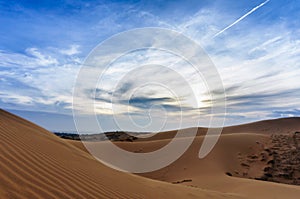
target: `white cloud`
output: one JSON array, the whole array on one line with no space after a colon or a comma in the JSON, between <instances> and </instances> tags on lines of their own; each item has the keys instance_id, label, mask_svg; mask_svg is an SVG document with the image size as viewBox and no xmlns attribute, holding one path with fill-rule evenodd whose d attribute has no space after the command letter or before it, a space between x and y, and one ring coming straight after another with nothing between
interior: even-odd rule
<instances>
[{"instance_id":1,"label":"white cloud","mask_svg":"<svg viewBox=\"0 0 300 199\"><path fill-rule=\"evenodd\" d=\"M66 49L60 50L60 54L61 52L62 54L70 56L75 55L80 53L79 48L81 47L78 45L71 45L69 49Z\"/></svg>"},{"instance_id":2,"label":"white cloud","mask_svg":"<svg viewBox=\"0 0 300 199\"><path fill-rule=\"evenodd\" d=\"M1 99L2 102L7 103L14 103L24 105L32 105L33 101L33 100L30 96L26 96L15 93L9 92L11 91L7 91L5 92L1 91L0 93Z\"/></svg>"},{"instance_id":3,"label":"white cloud","mask_svg":"<svg viewBox=\"0 0 300 199\"><path fill-rule=\"evenodd\" d=\"M36 48L30 48L26 49L26 52L30 55L31 55L35 58L37 58L33 60L37 66L45 66L54 65L58 64L58 61L54 58L49 55L46 55L42 53Z\"/></svg>"},{"instance_id":4,"label":"white cloud","mask_svg":"<svg viewBox=\"0 0 300 199\"><path fill-rule=\"evenodd\" d=\"M15 53L4 51L0 51L0 57L5 58L0 60L0 66L4 68L0 73L0 81L2 82L1 89L1 101L7 103L9 102L18 105L27 105L29 109L35 106L39 107L44 105L49 107L43 108L44 111L55 109L55 106L64 106L59 109L65 108L70 110L72 101L72 91L76 76L80 66L80 60L78 57L68 58L67 55L57 54L57 49L45 49L42 51L36 48L29 48L25 50L27 54Z\"/></svg>"}]
</instances>

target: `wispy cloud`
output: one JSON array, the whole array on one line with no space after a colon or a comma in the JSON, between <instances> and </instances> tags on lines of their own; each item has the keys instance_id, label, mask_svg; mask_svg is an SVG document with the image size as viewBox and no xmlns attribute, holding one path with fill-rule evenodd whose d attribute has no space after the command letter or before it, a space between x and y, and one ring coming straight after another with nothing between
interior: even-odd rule
<instances>
[{"instance_id":1,"label":"wispy cloud","mask_svg":"<svg viewBox=\"0 0 300 199\"><path fill-rule=\"evenodd\" d=\"M60 50L61 53L69 56L75 55L80 53L79 48L81 47L78 45L71 45L70 48L66 49L64 49Z\"/></svg>"},{"instance_id":2,"label":"wispy cloud","mask_svg":"<svg viewBox=\"0 0 300 199\"><path fill-rule=\"evenodd\" d=\"M213 36L216 37L221 34L225 31L227 30L238 23L249 15L256 11L258 9L263 6L271 0L266 0L266 1L255 7L245 14L238 19L234 22L223 29Z\"/></svg>"},{"instance_id":3,"label":"wispy cloud","mask_svg":"<svg viewBox=\"0 0 300 199\"><path fill-rule=\"evenodd\" d=\"M3 59L0 60L0 104L5 104L5 108L26 109L37 109L41 108L46 111L70 112L72 97L72 88L80 65L79 58L75 56L67 55L59 50L51 48L42 50L37 48L27 48L24 53L15 53L4 50L0 51L0 55Z\"/></svg>"}]
</instances>

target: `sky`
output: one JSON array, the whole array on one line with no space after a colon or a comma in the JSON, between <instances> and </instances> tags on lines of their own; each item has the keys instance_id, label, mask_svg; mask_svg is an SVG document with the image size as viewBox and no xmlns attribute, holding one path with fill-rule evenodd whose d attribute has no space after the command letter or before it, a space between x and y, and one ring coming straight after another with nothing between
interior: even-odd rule
<instances>
[{"instance_id":1,"label":"sky","mask_svg":"<svg viewBox=\"0 0 300 199\"><path fill-rule=\"evenodd\" d=\"M274 118L300 116L300 32L300 2L295 0L283 1L274 0L228 1L215 0L173 1L90 1L71 0L11 1L0 0L0 107L26 118L52 131L74 132L76 130L73 120L73 93L80 70L94 48L117 34L134 29L152 27L168 29L178 32L196 42L205 52L216 68L224 86L226 98L226 112L225 125L229 125ZM97 127L89 123L88 115L95 115L101 124L103 131L117 130L154 131L192 126L196 124L202 126L207 126L207 118L211 116L209 98L203 79L195 76L188 63L167 52L146 49L122 56L112 64L103 78L103 84L91 88L91 93L87 92L86 99L93 95L95 102L95 112L88 112L86 107L76 108L75 112L82 113L81 120L86 126L86 132L98 132ZM150 82L155 80L161 84L150 83L145 86L142 82ZM116 48L123 43L114 43ZM175 98L173 90L177 92Z\"/></svg>"}]
</instances>

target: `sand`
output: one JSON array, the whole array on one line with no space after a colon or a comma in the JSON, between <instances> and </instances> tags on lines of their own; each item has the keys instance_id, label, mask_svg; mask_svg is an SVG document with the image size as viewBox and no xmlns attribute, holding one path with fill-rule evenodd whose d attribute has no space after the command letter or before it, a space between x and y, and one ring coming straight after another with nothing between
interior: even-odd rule
<instances>
[{"instance_id":1,"label":"sand","mask_svg":"<svg viewBox=\"0 0 300 199\"><path fill-rule=\"evenodd\" d=\"M255 125L252 124L253 130L249 126L246 132L237 127L240 132L226 132L221 138L212 152L205 159L199 159L197 155L204 136L199 135L194 141L191 147L185 152L183 156L167 167L154 172L138 175L117 171L108 167L97 161L88 153L80 142L65 140L30 122L0 109L0 133L1 137L0 154L0 198L230 198L297 198L300 194L300 187L298 186L241 178L238 174L248 171L249 178L259 174L266 163L256 164L247 170L240 164L247 159L249 154L260 152L264 146L270 143L270 134L258 132L254 133ZM170 135L166 134L160 135L163 139L152 138L147 140L132 142L120 142L115 144L130 151L143 152L151 151L163 146L170 141ZM297 128L294 120L285 124L290 132ZM98 147L105 142L98 142L92 147ZM285 131L284 126L280 125L279 131ZM234 176L228 176L229 172Z\"/></svg>"},{"instance_id":2,"label":"sand","mask_svg":"<svg viewBox=\"0 0 300 199\"><path fill-rule=\"evenodd\" d=\"M107 167L95 160L87 153L79 149L71 144L36 125L6 112L0 111L0 118L1 150L0 175L1 180L0 187L0 198L209 198L242 198L231 194L216 193L217 192L172 184L148 179L130 174L117 171Z\"/></svg>"}]
</instances>

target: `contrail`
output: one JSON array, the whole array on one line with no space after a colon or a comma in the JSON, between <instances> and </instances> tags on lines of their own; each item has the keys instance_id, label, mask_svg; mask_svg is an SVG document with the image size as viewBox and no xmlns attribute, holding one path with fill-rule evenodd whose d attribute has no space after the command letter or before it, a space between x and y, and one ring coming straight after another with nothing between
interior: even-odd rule
<instances>
[{"instance_id":1,"label":"contrail","mask_svg":"<svg viewBox=\"0 0 300 199\"><path fill-rule=\"evenodd\" d=\"M263 6L271 0L266 0L266 1L255 7L247 13L228 26L213 36L215 37L221 34L225 31L233 26L239 22L252 13L258 9Z\"/></svg>"}]
</instances>

